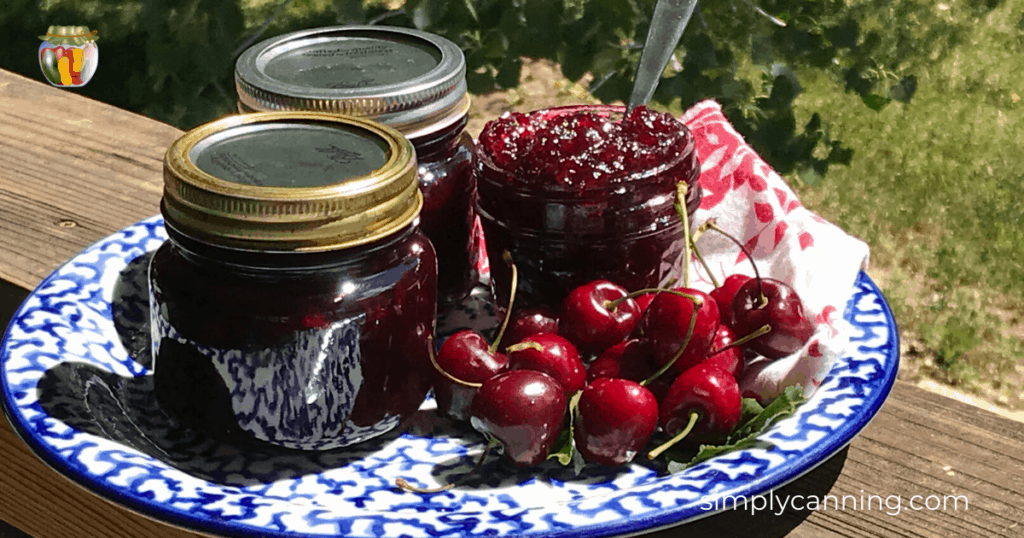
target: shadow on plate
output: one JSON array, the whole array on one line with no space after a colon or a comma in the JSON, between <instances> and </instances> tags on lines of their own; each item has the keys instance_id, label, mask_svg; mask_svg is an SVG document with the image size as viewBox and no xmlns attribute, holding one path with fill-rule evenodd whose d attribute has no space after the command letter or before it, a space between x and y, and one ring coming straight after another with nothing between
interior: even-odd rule
<instances>
[{"instance_id":1,"label":"shadow on plate","mask_svg":"<svg viewBox=\"0 0 1024 538\"><path fill-rule=\"evenodd\" d=\"M406 431L419 435L440 435L453 429L432 411L421 411L399 428L355 447L322 452L307 452L249 443L234 444L217 439L188 427L164 411L156 401L152 375L126 377L84 362L63 362L46 371L38 383L39 403L48 415L77 430L118 443L201 479L225 485L241 487L268 483L346 466L379 451ZM148 294L148 266L152 253L135 258L121 271L112 293L112 317L120 342L132 360L148 370L152 365Z\"/></svg>"}]
</instances>

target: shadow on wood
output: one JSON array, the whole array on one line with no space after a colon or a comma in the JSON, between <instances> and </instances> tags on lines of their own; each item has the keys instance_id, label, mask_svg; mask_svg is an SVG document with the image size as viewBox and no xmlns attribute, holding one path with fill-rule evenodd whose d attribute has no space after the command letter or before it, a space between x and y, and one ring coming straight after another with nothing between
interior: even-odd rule
<instances>
[{"instance_id":1,"label":"shadow on wood","mask_svg":"<svg viewBox=\"0 0 1024 538\"><path fill-rule=\"evenodd\" d=\"M30 292L20 287L0 279L0 327L5 335L7 326L22 302L26 299Z\"/></svg>"},{"instance_id":2,"label":"shadow on wood","mask_svg":"<svg viewBox=\"0 0 1024 538\"><path fill-rule=\"evenodd\" d=\"M772 492L772 498L737 505L733 508L684 525L666 529L644 536L646 538L716 538L728 536L755 536L759 538L780 538L788 535L814 511L805 507L796 510L787 503L795 499L803 500L799 505L814 504L810 499L822 499L828 495L843 469L847 458L848 447L845 447L813 470L787 485Z\"/></svg>"}]
</instances>

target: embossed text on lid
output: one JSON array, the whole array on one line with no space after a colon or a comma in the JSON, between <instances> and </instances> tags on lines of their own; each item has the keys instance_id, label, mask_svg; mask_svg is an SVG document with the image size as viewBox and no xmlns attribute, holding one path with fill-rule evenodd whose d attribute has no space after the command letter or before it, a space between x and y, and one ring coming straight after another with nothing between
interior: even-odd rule
<instances>
[{"instance_id":1,"label":"embossed text on lid","mask_svg":"<svg viewBox=\"0 0 1024 538\"><path fill-rule=\"evenodd\" d=\"M190 151L190 157L200 169L222 179L248 185L270 187L311 187L328 185L371 174L387 162L389 149L385 141L362 130L311 123L282 123L269 124L248 124L221 131L199 141Z\"/></svg>"},{"instance_id":2,"label":"embossed text on lid","mask_svg":"<svg viewBox=\"0 0 1024 538\"><path fill-rule=\"evenodd\" d=\"M465 59L461 49L451 41L437 35L412 29L386 26L334 26L298 31L265 40L247 49L236 62L235 79L240 111L309 110L368 117L396 128L407 135L431 129L424 124L443 124L455 122L468 111L468 97L465 79Z\"/></svg>"}]
</instances>

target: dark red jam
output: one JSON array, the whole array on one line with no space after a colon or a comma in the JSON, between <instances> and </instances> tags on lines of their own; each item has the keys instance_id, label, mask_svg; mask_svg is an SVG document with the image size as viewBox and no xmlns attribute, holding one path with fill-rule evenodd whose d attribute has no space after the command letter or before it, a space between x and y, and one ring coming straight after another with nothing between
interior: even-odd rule
<instances>
[{"instance_id":1,"label":"dark red jam","mask_svg":"<svg viewBox=\"0 0 1024 538\"><path fill-rule=\"evenodd\" d=\"M700 169L691 132L676 118L639 107L623 118L624 108L608 106L554 107L528 114L508 113L484 126L478 145L478 211L485 235L494 291L500 307L507 303L510 269L502 260L502 251L510 251L520 273L517 305L557 307L570 289L596 278L610 279L632 290L659 285L678 274L682 267L683 229L674 207L677 182L688 184L686 206L691 217L700 202L700 190L696 182Z\"/></svg>"},{"instance_id":2,"label":"dark red jam","mask_svg":"<svg viewBox=\"0 0 1024 538\"><path fill-rule=\"evenodd\" d=\"M430 388L432 371L429 354L435 319L435 253L428 239L414 226L365 246L318 253L274 253L231 250L194 241L168 227L170 239L155 252L150 271L157 397L166 411L199 429L234 442L256 442L307 450L328 449L357 443L390 430L418 409Z\"/></svg>"},{"instance_id":3,"label":"dark red jam","mask_svg":"<svg viewBox=\"0 0 1024 538\"><path fill-rule=\"evenodd\" d=\"M421 214L421 228L433 244L437 254L438 266L438 294L439 308L451 307L462 300L477 281L471 239L474 216L473 203L476 193L474 144L472 139L464 130L468 117L463 119L435 134L410 139L417 152L419 184L424 197L424 204Z\"/></svg>"}]
</instances>

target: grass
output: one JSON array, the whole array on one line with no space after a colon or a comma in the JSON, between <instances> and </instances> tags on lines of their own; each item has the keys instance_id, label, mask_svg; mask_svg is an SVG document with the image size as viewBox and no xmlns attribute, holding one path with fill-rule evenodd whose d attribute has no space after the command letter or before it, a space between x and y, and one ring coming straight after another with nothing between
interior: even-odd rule
<instances>
[{"instance_id":1,"label":"grass","mask_svg":"<svg viewBox=\"0 0 1024 538\"><path fill-rule=\"evenodd\" d=\"M953 22L969 26L965 40L947 56L920 68L918 92L909 104L893 103L873 114L835 82L815 73L801 74L808 85L797 106L806 117L818 110L831 121L832 133L857 150L850 167L833 167L824 181L813 188L790 179L808 207L872 245L872 273L884 275L883 290L895 312L904 340L908 377L928 376L988 397L1014 409L1024 407L1024 368L1020 359L1024 346L1024 199L1022 99L1024 63L1024 0L1008 0L980 19L964 0L934 6Z\"/></svg>"}]
</instances>

